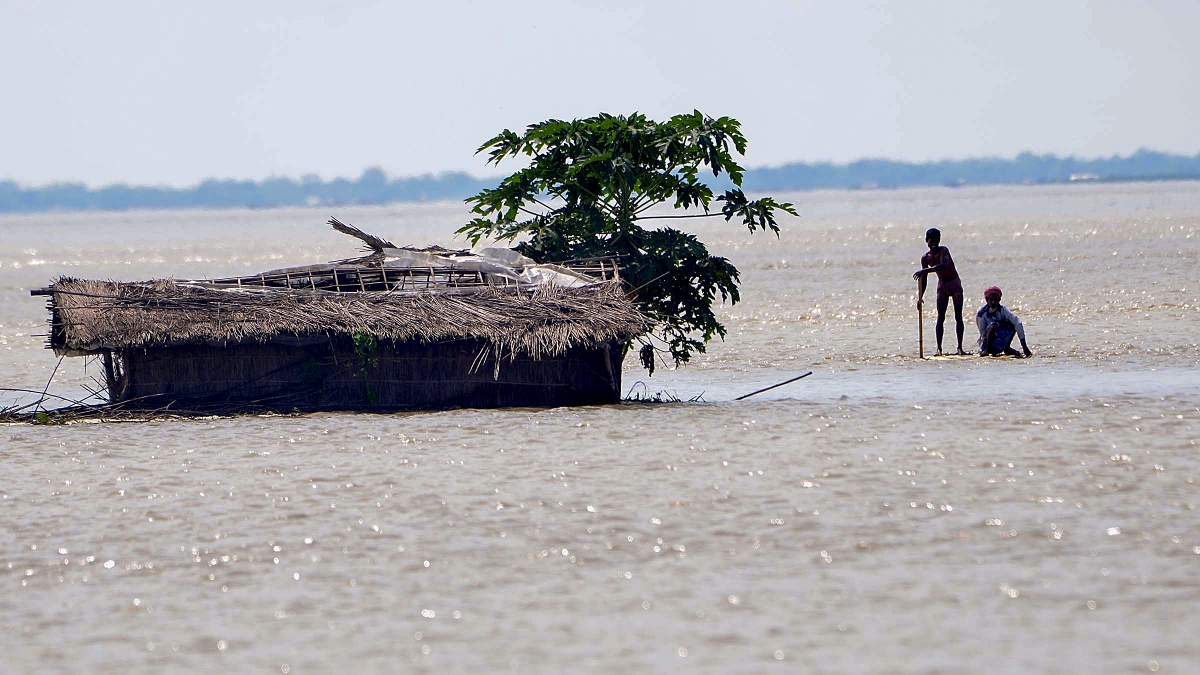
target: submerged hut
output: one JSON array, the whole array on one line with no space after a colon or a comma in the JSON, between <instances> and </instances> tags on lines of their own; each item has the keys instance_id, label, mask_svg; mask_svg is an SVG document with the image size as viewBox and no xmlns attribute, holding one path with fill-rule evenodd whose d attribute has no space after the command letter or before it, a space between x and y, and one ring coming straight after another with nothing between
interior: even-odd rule
<instances>
[{"instance_id":1,"label":"submerged hut","mask_svg":"<svg viewBox=\"0 0 1200 675\"><path fill-rule=\"evenodd\" d=\"M627 343L647 330L645 321L628 297L613 259L596 259L541 266L509 249L486 249L480 252L402 248L333 219L331 225L366 242L368 256L223 279L122 282L62 278L32 294L49 296L50 326L49 346L59 355L100 357L108 400L134 408L394 411L421 408L587 405L618 402L621 391L621 365Z\"/></svg>"}]
</instances>

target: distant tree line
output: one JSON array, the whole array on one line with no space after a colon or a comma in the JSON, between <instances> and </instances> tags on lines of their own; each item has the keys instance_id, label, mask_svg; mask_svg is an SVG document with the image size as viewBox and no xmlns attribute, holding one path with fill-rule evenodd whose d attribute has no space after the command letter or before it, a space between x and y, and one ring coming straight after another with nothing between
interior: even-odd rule
<instances>
[{"instance_id":1,"label":"distant tree line","mask_svg":"<svg viewBox=\"0 0 1200 675\"><path fill-rule=\"evenodd\" d=\"M369 204L462 199L499 184L499 178L477 178L463 172L390 179L380 168L369 168L356 180L341 178L326 181L311 175L296 180L282 176L259 181L210 179L188 188L114 185L93 189L82 183L61 183L38 187L23 187L11 180L0 181L0 212L63 210L98 210L243 207L262 208L285 206ZM983 158L916 163L882 159L865 159L846 164L822 163L791 163L781 166L746 170L742 186L749 192L839 188L862 189L933 185L1026 184L1095 181L1200 179L1200 156L1175 155L1142 149L1129 156L1092 159L1023 153L1013 158ZM728 186L714 184L714 190Z\"/></svg>"},{"instance_id":2,"label":"distant tree line","mask_svg":"<svg viewBox=\"0 0 1200 675\"><path fill-rule=\"evenodd\" d=\"M820 163L792 163L778 167L753 169L746 172L744 184L752 190L773 190L835 188L886 188L929 185L1030 184L1087 181L1165 180L1200 178L1200 154L1193 156L1167 154L1143 149L1129 156L1093 159L1022 153L1013 158L978 158L915 163L880 159L865 159L846 164Z\"/></svg>"},{"instance_id":3,"label":"distant tree line","mask_svg":"<svg viewBox=\"0 0 1200 675\"><path fill-rule=\"evenodd\" d=\"M298 180L285 177L272 177L261 181L208 179L193 187L181 188L117 184L93 189L81 183L59 183L42 187L24 188L12 181L0 181L0 212L60 210L98 210L243 207L262 208L285 206L355 204L457 200L495 184L497 180L479 179L462 172L391 179L380 168L369 168L356 180L337 178L326 182L311 174Z\"/></svg>"}]
</instances>

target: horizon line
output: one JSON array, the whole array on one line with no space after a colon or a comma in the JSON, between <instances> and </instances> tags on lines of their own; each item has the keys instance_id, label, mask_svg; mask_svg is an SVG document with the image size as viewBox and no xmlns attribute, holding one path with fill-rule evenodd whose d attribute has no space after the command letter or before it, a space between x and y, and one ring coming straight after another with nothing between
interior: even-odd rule
<instances>
[{"instance_id":1,"label":"horizon line","mask_svg":"<svg viewBox=\"0 0 1200 675\"><path fill-rule=\"evenodd\" d=\"M354 178L339 175L326 179L313 171L299 174L269 174L260 178L211 176L186 184L161 183L157 184L137 183L119 180L105 183L93 184L83 180L61 179L37 184L25 183L14 177L0 177L0 185L15 185L20 191L32 191L60 187L83 187L89 191L100 191L113 188L149 189L183 191L195 189L207 184L259 184L271 181L289 181L302 184L311 183L329 184L344 181L354 183L375 172L382 173L388 182L398 182L428 180L438 181L457 177L480 181L498 180L508 174L502 172L486 175L477 175L465 169L449 169L401 175L391 173L377 165L368 165ZM1024 150L1010 156L998 155L982 155L921 160L898 159L884 156L865 156L846 161L826 160L791 160L781 163L747 167L744 173L777 170L798 166L837 168L848 168L867 163L882 163L918 167L957 163L986 162L1014 162L1024 158L1043 160L1070 161L1084 163L1131 159L1140 156L1155 156L1171 158L1200 160L1200 151L1193 154L1157 150L1143 146L1128 154L1113 153L1109 155L1083 156L1074 154L1036 153L1030 150Z\"/></svg>"}]
</instances>

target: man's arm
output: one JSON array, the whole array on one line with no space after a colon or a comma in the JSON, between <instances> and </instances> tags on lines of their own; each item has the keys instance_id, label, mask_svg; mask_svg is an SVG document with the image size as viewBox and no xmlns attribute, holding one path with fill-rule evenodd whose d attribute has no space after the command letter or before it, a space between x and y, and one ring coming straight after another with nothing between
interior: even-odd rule
<instances>
[{"instance_id":1,"label":"man's arm","mask_svg":"<svg viewBox=\"0 0 1200 675\"><path fill-rule=\"evenodd\" d=\"M1014 326L1025 356L1032 356L1032 352L1027 345L1026 338L1023 326L1019 318L1006 307L1004 310L1007 316L1006 317Z\"/></svg>"},{"instance_id":2,"label":"man's arm","mask_svg":"<svg viewBox=\"0 0 1200 675\"><path fill-rule=\"evenodd\" d=\"M927 285L927 275L945 266L945 260L940 261L938 265L930 267L926 267L926 261L930 254L922 255L921 262L922 268L913 274L913 278L918 281L918 296L917 305L919 309L923 304L923 298Z\"/></svg>"},{"instance_id":3,"label":"man's arm","mask_svg":"<svg viewBox=\"0 0 1200 675\"><path fill-rule=\"evenodd\" d=\"M914 274L914 277L919 279L926 276L930 273L936 272L949 266L950 265L948 250L943 247L938 256L938 261L936 265L930 266L924 266L928 255L922 257L922 261L923 268Z\"/></svg>"}]
</instances>

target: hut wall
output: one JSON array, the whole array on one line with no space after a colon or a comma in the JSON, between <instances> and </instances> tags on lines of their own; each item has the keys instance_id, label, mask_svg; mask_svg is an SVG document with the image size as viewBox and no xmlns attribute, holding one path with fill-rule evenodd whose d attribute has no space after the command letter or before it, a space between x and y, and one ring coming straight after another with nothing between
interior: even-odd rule
<instances>
[{"instance_id":1,"label":"hut wall","mask_svg":"<svg viewBox=\"0 0 1200 675\"><path fill-rule=\"evenodd\" d=\"M251 343L227 346L189 345L121 351L124 373L120 399L154 408L172 400L176 407L238 405L280 410L362 410L385 411L428 408L593 405L619 402L621 394L620 371L624 348L616 341L596 347L574 347L558 357L501 359L498 377L494 377L495 354L471 372L487 343L475 339L439 343L385 342L358 347L348 338L336 338L316 344Z\"/></svg>"}]
</instances>

